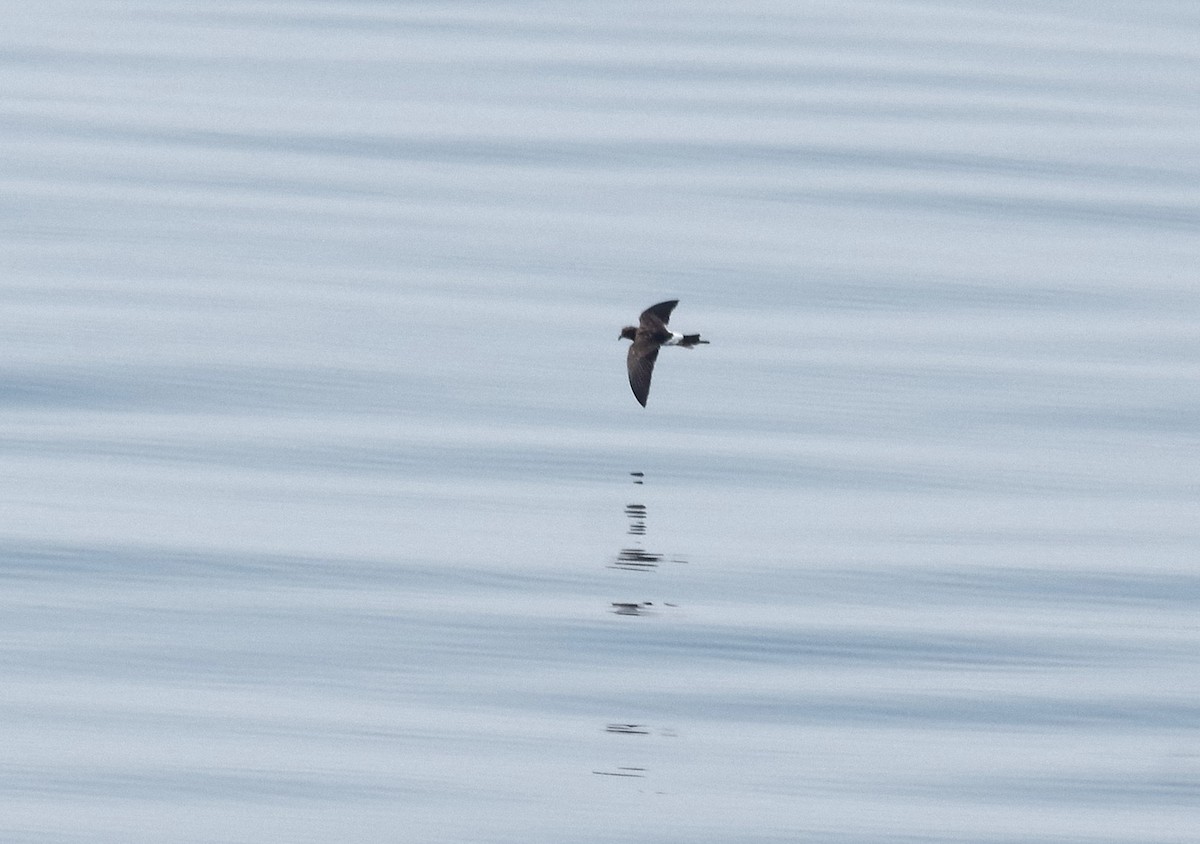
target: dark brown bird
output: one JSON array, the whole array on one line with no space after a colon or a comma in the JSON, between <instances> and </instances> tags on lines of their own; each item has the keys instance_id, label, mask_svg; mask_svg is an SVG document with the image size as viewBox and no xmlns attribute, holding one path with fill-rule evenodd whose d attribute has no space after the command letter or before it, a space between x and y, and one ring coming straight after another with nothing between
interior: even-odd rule
<instances>
[{"instance_id":1,"label":"dark brown bird","mask_svg":"<svg viewBox=\"0 0 1200 844\"><path fill-rule=\"evenodd\" d=\"M686 348L710 342L701 339L699 334L681 334L670 331L667 326L671 313L679 300L670 300L651 306L640 315L638 327L628 326L622 329L619 339L628 339L633 341L627 356L629 382L635 397L642 406L646 406L654 365L660 349L663 345L676 345Z\"/></svg>"}]
</instances>

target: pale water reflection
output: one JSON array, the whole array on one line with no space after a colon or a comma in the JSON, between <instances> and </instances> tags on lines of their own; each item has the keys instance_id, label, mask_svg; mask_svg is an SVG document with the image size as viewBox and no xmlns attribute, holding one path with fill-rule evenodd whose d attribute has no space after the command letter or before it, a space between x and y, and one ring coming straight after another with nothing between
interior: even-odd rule
<instances>
[{"instance_id":1,"label":"pale water reflection","mask_svg":"<svg viewBox=\"0 0 1200 844\"><path fill-rule=\"evenodd\" d=\"M1157 0L1097 4L672 2L657 4L154 3L53 0L13 8L0 31L0 229L0 840L7 842L867 842L1184 844L1200 829L1200 296L1200 112L1195 107L1200 21L1192 4ZM680 297L711 346L672 358L647 410L631 402L620 328L646 303Z\"/></svg>"}]
</instances>

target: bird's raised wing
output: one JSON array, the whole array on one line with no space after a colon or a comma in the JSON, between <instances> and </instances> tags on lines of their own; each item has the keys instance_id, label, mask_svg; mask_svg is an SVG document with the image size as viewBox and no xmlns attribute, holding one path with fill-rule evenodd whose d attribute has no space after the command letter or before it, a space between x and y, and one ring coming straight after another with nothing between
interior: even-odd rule
<instances>
[{"instance_id":1,"label":"bird's raised wing","mask_svg":"<svg viewBox=\"0 0 1200 844\"><path fill-rule=\"evenodd\" d=\"M654 305L648 308L640 315L639 324L641 328L653 330L667 325L672 312L679 300L669 300Z\"/></svg>"}]
</instances>

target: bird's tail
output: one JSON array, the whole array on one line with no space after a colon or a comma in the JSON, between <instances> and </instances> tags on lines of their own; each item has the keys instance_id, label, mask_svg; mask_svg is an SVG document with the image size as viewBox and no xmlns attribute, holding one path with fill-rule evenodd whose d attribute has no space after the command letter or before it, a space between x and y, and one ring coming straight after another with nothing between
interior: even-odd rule
<instances>
[{"instance_id":1,"label":"bird's tail","mask_svg":"<svg viewBox=\"0 0 1200 844\"><path fill-rule=\"evenodd\" d=\"M687 348L700 344L709 344L709 341L701 339L699 334L692 334L690 335L683 335L683 339L679 341L678 345Z\"/></svg>"}]
</instances>

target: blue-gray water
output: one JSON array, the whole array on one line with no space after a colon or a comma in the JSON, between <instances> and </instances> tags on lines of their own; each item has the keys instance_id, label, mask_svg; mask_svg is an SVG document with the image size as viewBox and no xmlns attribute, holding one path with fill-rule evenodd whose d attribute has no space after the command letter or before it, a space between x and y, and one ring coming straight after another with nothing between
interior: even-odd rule
<instances>
[{"instance_id":1,"label":"blue-gray water","mask_svg":"<svg viewBox=\"0 0 1200 844\"><path fill-rule=\"evenodd\" d=\"M1200 87L1200 10L1191 2L497 3L93 2L9 3L0 48L0 834L4 842L1195 842L1200 834ZM630 396L618 330L652 302L681 298L672 327L706 334L711 346L663 351L646 411Z\"/></svg>"}]
</instances>

